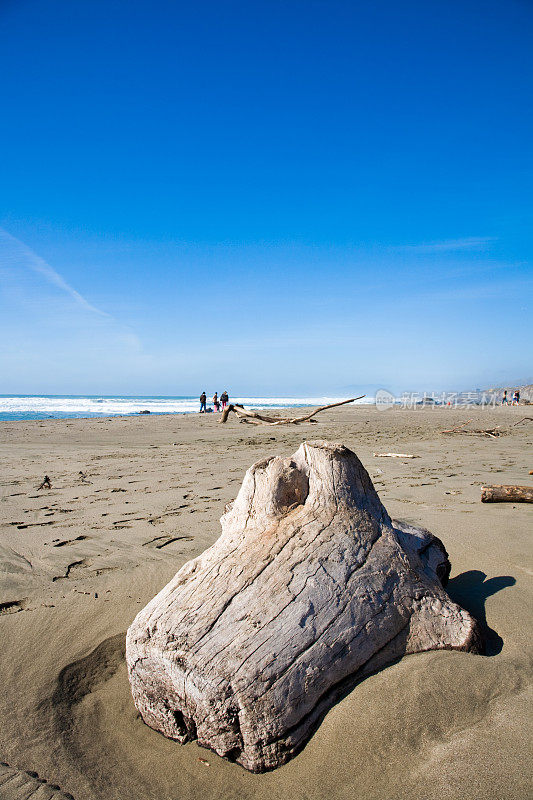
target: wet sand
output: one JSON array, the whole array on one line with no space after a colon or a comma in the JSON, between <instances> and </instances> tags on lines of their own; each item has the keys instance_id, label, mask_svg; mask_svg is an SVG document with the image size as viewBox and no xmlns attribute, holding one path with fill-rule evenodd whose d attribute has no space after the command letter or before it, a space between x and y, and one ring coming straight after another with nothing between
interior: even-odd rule
<instances>
[{"instance_id":1,"label":"wet sand","mask_svg":"<svg viewBox=\"0 0 533 800\"><path fill-rule=\"evenodd\" d=\"M223 427L217 415L165 416L0 423L1 462L0 595L0 762L0 797L14 800L74 797L78 800L215 800L286 800L433 798L527 798L533 794L530 768L533 574L531 539L533 507L527 504L480 504L480 486L487 483L531 484L533 423L511 426L532 411L528 408L387 410L364 406L339 408L318 416L319 424L277 428L243 425L233 418ZM245 471L253 462L272 454L291 455L304 439L340 440L359 455L391 516L426 527L443 540L453 565L448 593L482 622L488 637L487 656L439 651L407 657L364 681L330 711L304 750L287 765L265 775L253 775L192 743L182 747L143 725L132 703L124 660L124 633L135 615L187 560L199 554L218 537L224 504L236 496ZM507 433L496 439L438 433L472 418L474 428L501 426ZM374 458L373 451L418 454L416 459ZM53 488L36 490L47 473Z\"/></svg>"}]
</instances>

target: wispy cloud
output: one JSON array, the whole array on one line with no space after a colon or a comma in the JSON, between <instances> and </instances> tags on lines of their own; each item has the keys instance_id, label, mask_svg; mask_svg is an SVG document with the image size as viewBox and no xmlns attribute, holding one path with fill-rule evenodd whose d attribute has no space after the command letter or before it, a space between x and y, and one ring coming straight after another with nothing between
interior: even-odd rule
<instances>
[{"instance_id":1,"label":"wispy cloud","mask_svg":"<svg viewBox=\"0 0 533 800\"><path fill-rule=\"evenodd\" d=\"M23 242L0 227L0 271L6 278L6 285L17 292L17 298L28 308L32 308L32 317L22 314L20 318L28 331L34 330L37 318L44 313L48 322L53 318L55 323L63 326L63 333L68 330L70 339L79 334L80 329L85 331L85 345L95 348L98 342L111 350L115 347L122 347L124 352L138 356L144 352L138 336L132 328L109 313L97 307L88 300L64 278L61 274ZM37 276L58 292L55 297L48 295L44 304L41 298L42 283L33 279ZM33 275L32 279L28 283L28 278Z\"/></svg>"},{"instance_id":2,"label":"wispy cloud","mask_svg":"<svg viewBox=\"0 0 533 800\"><path fill-rule=\"evenodd\" d=\"M4 229L0 228L0 240L3 244L2 258L8 263L22 265L43 276L47 281L67 294L80 306L92 313L111 319L111 315L94 306L88 301L75 289L66 282L63 277L42 258L21 241L10 234Z\"/></svg>"},{"instance_id":3,"label":"wispy cloud","mask_svg":"<svg viewBox=\"0 0 533 800\"><path fill-rule=\"evenodd\" d=\"M403 246L399 249L403 251L416 252L424 254L469 251L484 250L488 248L492 243L496 241L496 237L468 237L464 238L420 243Z\"/></svg>"},{"instance_id":4,"label":"wispy cloud","mask_svg":"<svg viewBox=\"0 0 533 800\"><path fill-rule=\"evenodd\" d=\"M517 310L526 310L530 301L531 294L533 287L533 279L525 278L510 278L503 281L494 281L468 286L457 286L451 289L417 294L418 300L422 299L426 302L441 301L449 301L455 303L461 301L479 301L493 299L511 299L515 300Z\"/></svg>"}]
</instances>

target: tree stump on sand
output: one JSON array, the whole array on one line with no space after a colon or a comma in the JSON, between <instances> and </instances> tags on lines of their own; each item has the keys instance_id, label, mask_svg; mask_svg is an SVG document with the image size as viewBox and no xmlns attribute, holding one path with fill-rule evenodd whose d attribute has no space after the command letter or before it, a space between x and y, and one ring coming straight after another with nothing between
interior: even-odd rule
<instances>
[{"instance_id":1,"label":"tree stump on sand","mask_svg":"<svg viewBox=\"0 0 533 800\"><path fill-rule=\"evenodd\" d=\"M127 633L127 662L134 701L147 725L182 743L191 739L254 772L272 769L287 761L301 749L328 709L354 682L405 654L436 649L451 649L480 652L482 645L476 620L450 600L443 588L451 568L443 544L429 532L391 521L358 457L342 445L317 441L304 443L291 458L271 457L250 467L238 495L221 519L222 535L212 547L182 567L169 584L139 613Z\"/></svg>"}]
</instances>

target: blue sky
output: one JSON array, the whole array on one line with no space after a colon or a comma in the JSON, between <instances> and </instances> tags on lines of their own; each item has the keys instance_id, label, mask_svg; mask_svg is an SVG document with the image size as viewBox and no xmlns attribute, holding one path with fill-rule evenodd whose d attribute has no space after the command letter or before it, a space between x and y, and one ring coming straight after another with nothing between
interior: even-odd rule
<instances>
[{"instance_id":1,"label":"blue sky","mask_svg":"<svg viewBox=\"0 0 533 800\"><path fill-rule=\"evenodd\" d=\"M533 60L533 5L525 0L361 3L318 0L196 3L123 0L6 0L0 3L1 143L0 200L0 393L185 394L227 388L235 394L343 393L354 387L411 390L467 389L531 379Z\"/></svg>"}]
</instances>

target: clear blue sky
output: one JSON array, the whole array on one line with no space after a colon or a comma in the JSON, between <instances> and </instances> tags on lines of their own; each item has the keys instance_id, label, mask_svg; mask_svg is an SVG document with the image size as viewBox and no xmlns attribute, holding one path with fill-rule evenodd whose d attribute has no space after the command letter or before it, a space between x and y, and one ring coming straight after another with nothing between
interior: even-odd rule
<instances>
[{"instance_id":1,"label":"clear blue sky","mask_svg":"<svg viewBox=\"0 0 533 800\"><path fill-rule=\"evenodd\" d=\"M351 387L383 386L395 390L470 388L531 379L532 206L533 202L533 4L527 0L375 0L290 0L203 2L113 0L1 0L0 5L0 151L2 155L0 175L0 393L104 393L185 394L227 388L235 394L345 393Z\"/></svg>"}]
</instances>

